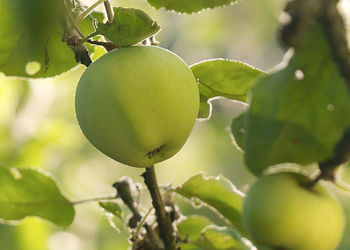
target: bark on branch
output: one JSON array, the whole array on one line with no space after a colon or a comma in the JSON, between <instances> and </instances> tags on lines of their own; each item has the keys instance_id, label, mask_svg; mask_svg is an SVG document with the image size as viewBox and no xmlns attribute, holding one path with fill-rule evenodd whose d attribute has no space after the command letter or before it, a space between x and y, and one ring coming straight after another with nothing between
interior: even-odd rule
<instances>
[{"instance_id":1,"label":"bark on branch","mask_svg":"<svg viewBox=\"0 0 350 250\"><path fill-rule=\"evenodd\" d=\"M146 171L141 175L144 179L146 185L150 192L152 200L153 207L155 208L159 230L159 233L163 241L166 250L176 250L176 244L173 227L170 218L169 214L166 212L163 199L160 193L155 173L154 165L150 167L146 168Z\"/></svg>"}]
</instances>

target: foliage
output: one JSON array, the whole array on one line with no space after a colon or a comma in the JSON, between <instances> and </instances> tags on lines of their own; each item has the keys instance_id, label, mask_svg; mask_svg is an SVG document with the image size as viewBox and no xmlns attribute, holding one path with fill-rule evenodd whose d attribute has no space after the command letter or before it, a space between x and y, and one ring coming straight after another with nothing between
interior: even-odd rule
<instances>
[{"instance_id":1,"label":"foliage","mask_svg":"<svg viewBox=\"0 0 350 250\"><path fill-rule=\"evenodd\" d=\"M35 228L42 241L47 240L49 230L53 232L50 241L62 242L58 230L36 219L38 217L64 228L72 224L75 217L80 221L68 230L85 230L81 210L75 215L75 208L78 204L95 201L98 208L106 213L109 222L115 230L105 228L92 218L92 224L102 232L96 233L99 249L125 249L131 244L134 249L163 249L167 236L162 227L168 223L175 231L177 245L186 250L251 249L257 241L248 233L242 222L242 209L246 187L233 185L229 178L245 184L271 171L282 171L275 166L282 163L285 170L291 162L301 171L308 171L314 176L320 172L310 185L315 185L321 179L329 180L340 187L335 173L342 163L348 162L350 147L347 136L350 126L349 76L347 72L350 62L342 18L332 4L324 0L314 0L326 10L311 5L303 12L303 1L294 0L285 10L292 13L290 22L281 26L280 41L288 50L282 63L269 73L238 60L247 58L220 47L226 38L228 46L237 47L241 40L245 43L242 54L250 53L255 60L258 49L265 48L267 52L261 55L259 67L267 69L274 60L268 57L270 44L254 49L253 40L262 45L269 29L276 29L268 23L261 30L261 40L249 36L243 21L236 24L225 19L233 13L225 14L228 8L216 8L232 5L241 6L237 0L148 0L144 3L127 3L128 7L111 6L109 1L97 0L90 8L75 0L32 0L22 1L0 0L0 70L5 76L0 82L0 217L2 223L23 222L15 229L9 226L0 225L0 244L10 249L24 249L36 244L30 234ZM102 156L83 140L74 117L72 99L67 100L67 96L73 97L72 76L81 74L79 63L88 66L102 54L121 47L149 45L157 45L156 35L162 38L162 44L175 49L176 36L169 35L174 27L186 37L180 42L186 45L192 39L199 49L192 57L195 63L190 68L197 81L200 95L199 119L208 121L197 124L200 128L212 126L212 134L201 133L191 154L205 147L210 148L201 155L201 160L187 161L166 176L191 167L203 170L208 166L229 176L206 176L202 171L177 185L162 186L165 192L156 193L157 181L144 178L151 193L154 210L144 193L142 185L129 182L118 182L113 185L119 195L111 197L105 196L72 202L60 191L55 179L45 172L27 166L46 168L56 174L64 186L75 186L67 192L79 196L90 191L105 192L99 180L103 174L108 181L115 181L115 175L129 174L128 170L112 170L107 167L115 164ZM221 169L221 148L209 147L212 141L206 139L225 132L218 124L233 117L230 129L236 147L231 150L243 158L249 173L239 168L243 162L228 163L231 169ZM31 104L36 94L33 84L39 82L38 78L50 78L55 75L60 87L50 91L64 98ZM216 26L202 13L193 17L201 21L192 30L184 15L177 17L173 12L191 14L214 8L206 13L218 13ZM276 5L276 1L248 4L248 11L234 14L241 19L249 18L255 7ZM32 126L30 117L51 101L53 108L42 112L36 129L23 129ZM348 195L342 195L342 200L346 213L346 222L350 221ZM220 30L231 26L242 32L232 29L230 38L223 36ZM200 46L210 44L217 47L216 53L209 53ZM349 249L349 243L345 236L338 249ZM86 244L92 247L95 239L85 234ZM95 9L99 4L104 5L106 17ZM158 11L163 8L170 11L168 22L163 18L166 12ZM202 59L213 54L219 57L236 59ZM69 70L69 84L60 81ZM271 16L267 9L263 13L263 21ZM8 93L5 84L8 80L12 84ZM48 100L54 96L42 89ZM179 51L186 57L187 51L183 46ZM92 173L92 165L102 169ZM129 72L124 78L137 78ZM142 78L154 77L151 71ZM217 161L208 161L208 153ZM196 31L202 35L195 40ZM104 77L96 75L96 82ZM13 80L7 77L27 78ZM120 63L118 70L126 66ZM33 249L42 249L38 244ZM345 234L350 231L347 224ZM222 143L216 138L217 146Z\"/></svg>"},{"instance_id":2,"label":"foliage","mask_svg":"<svg viewBox=\"0 0 350 250\"><path fill-rule=\"evenodd\" d=\"M20 220L28 216L38 216L48 220L60 226L65 227L72 223L74 216L74 207L59 191L54 180L48 176L33 169L21 168L12 169L0 168L0 189L2 190L0 198L0 217L6 220Z\"/></svg>"},{"instance_id":3,"label":"foliage","mask_svg":"<svg viewBox=\"0 0 350 250\"><path fill-rule=\"evenodd\" d=\"M204 9L217 7L219 6L228 5L236 2L239 0L193 0L189 2L185 0L174 0L176 1L170 0L147 0L149 4L158 9L163 7L167 10L174 10L181 13L191 13L200 11Z\"/></svg>"},{"instance_id":4,"label":"foliage","mask_svg":"<svg viewBox=\"0 0 350 250\"><path fill-rule=\"evenodd\" d=\"M179 187L175 189L177 193L189 199L195 198L204 203L212 207L217 210L220 214L229 220L236 228L240 233L244 235L246 234L241 221L241 212L242 206L243 194L234 187L232 183L222 176L216 177L206 177L202 174L198 174L190 178Z\"/></svg>"},{"instance_id":5,"label":"foliage","mask_svg":"<svg viewBox=\"0 0 350 250\"><path fill-rule=\"evenodd\" d=\"M24 14L27 12L23 9L27 7L26 3L33 6L35 1L43 2L40 0L33 0L21 2L8 0L2 0L0 3L0 24L1 28L0 33L1 37L6 38L1 40L0 45L0 71L9 76L17 76L33 78L52 77L67 71L78 64L75 60L66 44L61 41L63 31L58 22L51 22L43 28L42 23L34 23L29 30L27 22L28 18L18 17L18 10L23 10ZM78 26L85 33L90 33L94 30L91 20L87 19ZM39 9L30 15L41 15L36 12L43 12L47 9L37 8ZM94 47L89 47L90 54L94 51Z\"/></svg>"},{"instance_id":6,"label":"foliage","mask_svg":"<svg viewBox=\"0 0 350 250\"><path fill-rule=\"evenodd\" d=\"M122 215L122 210L118 203L114 202L110 202L106 201L107 202L99 202L100 207L102 207L105 211L110 213L118 217L121 217Z\"/></svg>"},{"instance_id":7,"label":"foliage","mask_svg":"<svg viewBox=\"0 0 350 250\"><path fill-rule=\"evenodd\" d=\"M304 165L323 161L332 156L334 147L343 134L346 128L350 126L350 117L343 115L350 112L350 100L345 83L332 57L330 49L324 34L319 26L315 26L307 34L303 43L293 56L286 67L260 80L252 90L252 98L250 108L246 115L240 116L242 128L245 132L244 148L246 153L245 158L248 167L254 174L259 174L266 168L274 164L291 162ZM234 123L234 129L233 133L237 135L236 125L240 121ZM238 139L238 144L242 144L242 139Z\"/></svg>"},{"instance_id":8,"label":"foliage","mask_svg":"<svg viewBox=\"0 0 350 250\"><path fill-rule=\"evenodd\" d=\"M224 97L240 101L246 101L248 93L256 80L265 74L261 71L256 69L246 64L240 62L221 59L215 59L202 62L192 65L191 68L199 84L198 85L200 93L200 109L198 118L210 118L211 106L210 99L216 97Z\"/></svg>"},{"instance_id":9,"label":"foliage","mask_svg":"<svg viewBox=\"0 0 350 250\"><path fill-rule=\"evenodd\" d=\"M126 8L119 7L114 9L114 16L113 23L99 23L97 26L97 30L94 35L100 34L110 39L116 46L121 47L125 47L136 44L141 41L149 37L158 33L161 28L157 23L150 18L147 14L142 11L138 9Z\"/></svg>"}]
</instances>

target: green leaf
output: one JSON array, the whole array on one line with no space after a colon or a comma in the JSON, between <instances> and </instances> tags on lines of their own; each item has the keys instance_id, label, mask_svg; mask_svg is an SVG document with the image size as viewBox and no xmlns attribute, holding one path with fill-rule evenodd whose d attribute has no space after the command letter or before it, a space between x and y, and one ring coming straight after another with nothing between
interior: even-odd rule
<instances>
[{"instance_id":1,"label":"green leaf","mask_svg":"<svg viewBox=\"0 0 350 250\"><path fill-rule=\"evenodd\" d=\"M219 227L212 225L211 226L212 222L207 218L202 216L196 215L192 215L179 222L177 225L178 230L181 237L186 240L187 243L181 245L181 249L198 249L205 250L228 249L250 249L242 240L242 238L238 232L230 228L226 227Z\"/></svg>"},{"instance_id":2,"label":"green leaf","mask_svg":"<svg viewBox=\"0 0 350 250\"><path fill-rule=\"evenodd\" d=\"M243 235L246 235L242 222L241 217L242 204L244 194L237 190L229 180L222 176L214 177L206 177L201 173L191 177L184 183L181 186L177 187L175 191L179 194L189 199L195 198L214 209L229 221L230 221L235 228Z\"/></svg>"},{"instance_id":3,"label":"green leaf","mask_svg":"<svg viewBox=\"0 0 350 250\"><path fill-rule=\"evenodd\" d=\"M237 117L232 120L231 128L232 134L235 140L236 146L240 148L240 149L244 151L245 150L245 146L246 134L247 133L246 128L246 122L247 112L243 112Z\"/></svg>"},{"instance_id":4,"label":"green leaf","mask_svg":"<svg viewBox=\"0 0 350 250\"><path fill-rule=\"evenodd\" d=\"M231 228L214 226L213 225L205 228L202 233L201 237L195 242L195 244L205 250L247 250L252 248L246 244L242 239L238 232L237 232Z\"/></svg>"},{"instance_id":5,"label":"green leaf","mask_svg":"<svg viewBox=\"0 0 350 250\"><path fill-rule=\"evenodd\" d=\"M120 218L121 218L122 214L122 210L118 203L114 202L99 202L100 207L101 207L107 211L108 212Z\"/></svg>"},{"instance_id":6,"label":"green leaf","mask_svg":"<svg viewBox=\"0 0 350 250\"><path fill-rule=\"evenodd\" d=\"M100 34L104 36L110 40L119 47L124 47L133 45L159 32L161 28L158 23L154 21L144 12L142 10L130 8L116 7L114 10L114 19L112 23L105 23L107 24L99 23L98 28L95 34Z\"/></svg>"},{"instance_id":7,"label":"green leaf","mask_svg":"<svg viewBox=\"0 0 350 250\"><path fill-rule=\"evenodd\" d=\"M101 12L95 11L91 13L90 12L90 16L91 16L95 19L94 21L98 23L102 23L104 19L104 14ZM84 19L91 20L89 19L91 18L87 17Z\"/></svg>"},{"instance_id":8,"label":"green leaf","mask_svg":"<svg viewBox=\"0 0 350 250\"><path fill-rule=\"evenodd\" d=\"M187 243L183 244L181 244L181 250L203 250L203 249L193 244Z\"/></svg>"},{"instance_id":9,"label":"green leaf","mask_svg":"<svg viewBox=\"0 0 350 250\"><path fill-rule=\"evenodd\" d=\"M53 179L49 176L40 171L26 168L14 168L10 170L0 166L0 218L7 220L20 220L28 216L37 216L50 221L61 227L65 227L71 224L75 214L73 205L62 195Z\"/></svg>"},{"instance_id":10,"label":"green leaf","mask_svg":"<svg viewBox=\"0 0 350 250\"><path fill-rule=\"evenodd\" d=\"M209 102L211 98L222 96L231 99L246 102L247 94L250 90L253 84L261 77L265 75L265 73L246 64L240 62L221 59L216 59L214 60L209 60L198 63L191 66L191 69L197 80L200 94L200 107L199 118L209 118L211 106Z\"/></svg>"},{"instance_id":11,"label":"green leaf","mask_svg":"<svg viewBox=\"0 0 350 250\"><path fill-rule=\"evenodd\" d=\"M7 0L2 0L0 3L0 35L2 38L0 41L0 71L9 76L16 76L32 78L36 78L51 77L67 71L77 65L73 52L70 49L62 40L62 29L56 20L32 18L34 21L27 23L33 15L43 16L47 17L51 12L46 13L47 9L38 7L37 1L48 3L52 1L36 0L17 1ZM89 33L93 31L91 21L85 20L79 27L84 31ZM26 11L27 6L32 6L36 8L30 8ZM89 46L90 52L93 52L93 47Z\"/></svg>"},{"instance_id":12,"label":"green leaf","mask_svg":"<svg viewBox=\"0 0 350 250\"><path fill-rule=\"evenodd\" d=\"M264 78L253 88L251 106L247 115L247 135L245 147L246 151L245 160L248 167L254 174L259 175L266 167L276 164L289 162L304 165L322 161L332 156L334 147L341 137L345 129L350 126L350 100L346 85L333 58L325 35L322 28L316 25L308 30L302 43L290 61L287 67L271 75Z\"/></svg>"},{"instance_id":13,"label":"green leaf","mask_svg":"<svg viewBox=\"0 0 350 250\"><path fill-rule=\"evenodd\" d=\"M200 96L200 104L199 109L198 118L203 119L209 119L211 117L212 107L212 103L208 101L208 99L201 95Z\"/></svg>"},{"instance_id":14,"label":"green leaf","mask_svg":"<svg viewBox=\"0 0 350 250\"><path fill-rule=\"evenodd\" d=\"M204 9L213 8L232 4L238 2L238 0L190 0L192 1L186 0L147 0L149 4L157 9L159 9L163 7L167 10L173 10L177 12L190 14L196 12L198 12Z\"/></svg>"},{"instance_id":15,"label":"green leaf","mask_svg":"<svg viewBox=\"0 0 350 250\"><path fill-rule=\"evenodd\" d=\"M197 215L192 215L190 216L189 216L177 223L177 228L181 237L184 239L188 238L191 241L197 240L200 237L202 229L213 223L206 217Z\"/></svg>"}]
</instances>

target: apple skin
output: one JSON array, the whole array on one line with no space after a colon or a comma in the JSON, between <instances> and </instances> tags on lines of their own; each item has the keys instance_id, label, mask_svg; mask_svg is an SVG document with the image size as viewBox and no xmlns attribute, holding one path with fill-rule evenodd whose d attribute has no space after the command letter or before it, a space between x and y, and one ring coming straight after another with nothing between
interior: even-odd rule
<instances>
[{"instance_id":1,"label":"apple skin","mask_svg":"<svg viewBox=\"0 0 350 250\"><path fill-rule=\"evenodd\" d=\"M196 80L191 70L178 56L168 50L153 46L131 46L133 47L120 48L106 54L91 64L83 74L78 84L75 97L75 104L76 116L81 129L88 140L99 150L116 161L135 167L148 167L169 158L178 152L186 141L193 127L199 111L199 93Z\"/></svg>"},{"instance_id":2,"label":"apple skin","mask_svg":"<svg viewBox=\"0 0 350 250\"><path fill-rule=\"evenodd\" d=\"M307 250L334 250L341 239L344 228L344 218L342 209L338 203L326 189L318 183L311 188L305 188L310 181L308 177L299 174L286 172L263 176L252 186L248 192L243 205L243 221L246 229L256 243L266 247L270 249Z\"/></svg>"}]
</instances>

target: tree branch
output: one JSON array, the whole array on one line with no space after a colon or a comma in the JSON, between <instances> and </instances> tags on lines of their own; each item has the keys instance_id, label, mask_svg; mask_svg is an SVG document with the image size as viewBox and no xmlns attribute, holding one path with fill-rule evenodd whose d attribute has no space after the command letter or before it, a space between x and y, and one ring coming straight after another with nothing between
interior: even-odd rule
<instances>
[{"instance_id":1,"label":"tree branch","mask_svg":"<svg viewBox=\"0 0 350 250\"><path fill-rule=\"evenodd\" d=\"M138 208L135 205L135 203L131 194L131 190L129 181L127 179L123 179L119 181L114 183L113 185L117 190L118 195L131 211L133 215L130 219L128 223L128 224L130 228L134 228L136 227L138 222L142 221L142 216L139 212ZM146 223L145 222L143 226L146 230L148 238L138 241L136 237L136 239L130 239L136 243L137 245L140 241L142 245L146 247L146 249L158 250L162 249L162 245L161 247L159 243L159 238L154 230L151 226ZM138 237L138 235L135 236Z\"/></svg>"},{"instance_id":2,"label":"tree branch","mask_svg":"<svg viewBox=\"0 0 350 250\"><path fill-rule=\"evenodd\" d=\"M75 27L71 27L72 23L70 23L69 18L70 17L68 12L70 11L66 5L65 6L65 1L61 1L61 14L59 20L59 21L64 32L63 31L62 37L62 41L65 42L74 53L76 62L81 62L79 63L83 64L88 67L92 62L91 58L90 57L89 52L86 47L82 44L80 44L80 40L79 36L78 31L73 28Z\"/></svg>"},{"instance_id":3,"label":"tree branch","mask_svg":"<svg viewBox=\"0 0 350 250\"><path fill-rule=\"evenodd\" d=\"M117 189L118 195L122 200L128 207L130 209L137 221L139 221L143 218L142 217L135 205L134 201L132 197L129 182L127 179L124 179L120 181L114 183L113 186L114 187Z\"/></svg>"},{"instance_id":4,"label":"tree branch","mask_svg":"<svg viewBox=\"0 0 350 250\"><path fill-rule=\"evenodd\" d=\"M315 21L315 20L322 11L322 4L320 4L320 0L293 0L288 3L284 11L291 17L291 21L282 27L281 34L281 39L284 45L288 47L298 47L303 35L307 30L310 24Z\"/></svg>"},{"instance_id":5,"label":"tree branch","mask_svg":"<svg viewBox=\"0 0 350 250\"><path fill-rule=\"evenodd\" d=\"M346 36L346 32L345 23L343 18L339 12L337 8L337 4L338 0L326 0L327 5L324 12L324 15L321 16L320 21L324 28L327 35L327 38L331 48L334 58L338 65L340 71L344 78L345 78L349 93L350 93L350 53L348 43Z\"/></svg>"},{"instance_id":6,"label":"tree branch","mask_svg":"<svg viewBox=\"0 0 350 250\"><path fill-rule=\"evenodd\" d=\"M335 148L333 157L330 158L318 164L321 171L320 179L327 179L333 181L335 180L335 173L336 167L340 166L342 164L346 163L350 158L350 128L348 128L343 135L343 136L336 146Z\"/></svg>"},{"instance_id":7,"label":"tree branch","mask_svg":"<svg viewBox=\"0 0 350 250\"><path fill-rule=\"evenodd\" d=\"M146 167L146 171L142 175L145 183L150 192L152 200L153 208L154 206L156 212L158 225L159 227L159 232L164 244L166 250L176 250L176 245L173 227L170 218L169 214L166 212L163 199L160 193L156 178L154 166Z\"/></svg>"},{"instance_id":8,"label":"tree branch","mask_svg":"<svg viewBox=\"0 0 350 250\"><path fill-rule=\"evenodd\" d=\"M107 52L111 51L117 48L119 47L117 46L112 42L108 41L101 41L93 40L89 39L87 42L94 45L103 46Z\"/></svg>"}]
</instances>

